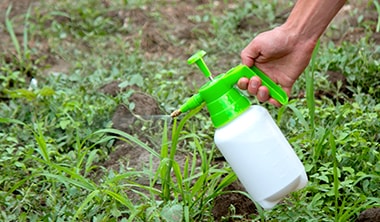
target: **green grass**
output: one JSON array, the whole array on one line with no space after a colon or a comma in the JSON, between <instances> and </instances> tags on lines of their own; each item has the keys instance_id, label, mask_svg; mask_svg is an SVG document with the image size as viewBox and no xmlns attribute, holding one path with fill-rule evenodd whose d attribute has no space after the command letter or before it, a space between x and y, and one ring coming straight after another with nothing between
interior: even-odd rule
<instances>
[{"instance_id":1,"label":"green grass","mask_svg":"<svg viewBox=\"0 0 380 222\"><path fill-rule=\"evenodd\" d=\"M130 134L110 128L112 115L118 104L123 103L133 111L134 104L129 101L132 92L128 91L113 97L99 92L99 87L116 79L124 86L137 85L147 93L154 96L165 113L170 113L181 105L186 98L195 93L201 83L192 81L188 75L198 71L186 63L187 56L199 49L207 51L206 62L214 74L224 72L240 62L239 53L255 34L279 24L276 15L289 6L276 1L263 1L258 3L242 0L222 10L215 10L212 2L193 7L196 13L188 18L193 23L190 40L178 37L161 13L159 1L114 1L109 9L95 1L80 1L74 5L69 1L42 5L26 10L22 21L9 17L14 8L8 8L3 25L10 38L10 50L0 56L0 216L0 221L213 221L213 202L236 177L227 164L219 166L213 164L213 160L220 155L212 140L214 131L205 108L197 109L172 121L161 121L159 130L144 132L155 144L145 144L138 133ZM271 211L258 210L254 215L231 215L235 220L272 221L352 221L365 209L380 205L380 120L380 85L379 72L380 46L369 37L378 29L379 21L364 21L356 25L364 31L363 37L354 42L344 41L337 45L324 37L314 54L310 65L294 87L293 95L306 91L306 97L293 99L288 106L278 109L265 104L304 164L309 178L307 187L292 194ZM122 9L126 11L141 8L158 30L154 33L172 44L179 53L174 56L164 50L153 52L144 47L146 37L135 23L123 28L123 21L110 15ZM117 171L101 165L115 149L115 140L122 140L148 152L150 156L146 167L138 170L128 167L125 161ZM65 60L70 67L67 73L45 74L52 60ZM236 29L242 19L251 15L261 22L260 28ZM340 72L347 78L346 86L328 82L326 71ZM186 153L183 164L174 158L180 153ZM38 86L29 86L30 77L38 80ZM24 24L22 34L16 35L16 27ZM38 44L48 44L49 50L39 49ZM313 95L316 90L330 92L317 96ZM376 8L378 13L378 1L374 1ZM156 171L154 162L159 163ZM140 183L142 178L148 183ZM234 205L229 208L234 213Z\"/></svg>"}]
</instances>

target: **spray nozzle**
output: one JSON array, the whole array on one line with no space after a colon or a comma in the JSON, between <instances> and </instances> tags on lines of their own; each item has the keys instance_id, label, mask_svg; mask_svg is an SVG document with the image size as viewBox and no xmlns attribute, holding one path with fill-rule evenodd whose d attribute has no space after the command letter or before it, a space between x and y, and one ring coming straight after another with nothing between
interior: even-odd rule
<instances>
[{"instance_id":1,"label":"spray nozzle","mask_svg":"<svg viewBox=\"0 0 380 222\"><path fill-rule=\"evenodd\" d=\"M202 56L206 55L206 51L200 50L194 54L187 60L188 64L193 64L195 63L200 69L203 74L213 82L213 78L211 73L204 61ZM184 104L183 104L179 110L175 110L175 111L171 113L171 117L176 117L180 115L180 114L196 107L202 104L203 100L201 96L197 94L192 97Z\"/></svg>"}]
</instances>

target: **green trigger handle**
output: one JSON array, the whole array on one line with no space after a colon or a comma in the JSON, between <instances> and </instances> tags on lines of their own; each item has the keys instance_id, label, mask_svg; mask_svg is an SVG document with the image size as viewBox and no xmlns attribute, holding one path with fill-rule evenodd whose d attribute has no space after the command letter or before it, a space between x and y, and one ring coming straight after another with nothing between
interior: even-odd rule
<instances>
[{"instance_id":1,"label":"green trigger handle","mask_svg":"<svg viewBox=\"0 0 380 222\"><path fill-rule=\"evenodd\" d=\"M289 99L286 92L278 85L274 82L265 74L261 70L254 66L250 68L248 66L240 64L227 72L222 78L216 81L222 81L228 85L232 86L236 84L240 78L245 77L250 78L254 76L258 76L262 81L262 85L267 87L269 91L269 95L283 105L287 104ZM204 75L212 81L214 81L210 71L207 66L204 62L202 57L207 53L202 50L200 50L189 58L187 62L190 64L196 63Z\"/></svg>"},{"instance_id":2,"label":"green trigger handle","mask_svg":"<svg viewBox=\"0 0 380 222\"><path fill-rule=\"evenodd\" d=\"M257 67L253 66L251 69L261 80L263 85L267 87L269 91L269 95L273 98L275 99L283 105L286 105L288 102L288 98L289 100L287 93L278 85L274 82L266 75L259 69Z\"/></svg>"},{"instance_id":3,"label":"green trigger handle","mask_svg":"<svg viewBox=\"0 0 380 222\"><path fill-rule=\"evenodd\" d=\"M259 69L258 68L254 66L250 68L247 66L241 64L237 66L228 71L224 76L221 81L223 81L227 84L232 85L236 84L240 78L244 77L248 78L252 78L253 76L257 76L261 79L262 85L267 87L269 92L269 95L280 103L280 104L285 105L288 103L288 97L285 91L278 85L274 82L265 74Z\"/></svg>"}]
</instances>

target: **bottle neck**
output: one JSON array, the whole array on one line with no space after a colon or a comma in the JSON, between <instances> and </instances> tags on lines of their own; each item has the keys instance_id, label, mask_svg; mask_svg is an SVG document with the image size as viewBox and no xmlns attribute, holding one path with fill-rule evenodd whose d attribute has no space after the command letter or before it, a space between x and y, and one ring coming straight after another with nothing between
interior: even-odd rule
<instances>
[{"instance_id":1,"label":"bottle neck","mask_svg":"<svg viewBox=\"0 0 380 222\"><path fill-rule=\"evenodd\" d=\"M234 88L232 88L218 98L210 102L206 102L208 110L210 114L213 125L217 128L222 127L236 118L249 108L251 104L248 98L245 97L241 92Z\"/></svg>"}]
</instances>

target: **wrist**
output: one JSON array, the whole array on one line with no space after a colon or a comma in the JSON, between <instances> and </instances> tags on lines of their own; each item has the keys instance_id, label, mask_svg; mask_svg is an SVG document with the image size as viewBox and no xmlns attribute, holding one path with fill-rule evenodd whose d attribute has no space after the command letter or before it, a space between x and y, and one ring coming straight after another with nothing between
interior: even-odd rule
<instances>
[{"instance_id":1,"label":"wrist","mask_svg":"<svg viewBox=\"0 0 380 222\"><path fill-rule=\"evenodd\" d=\"M304 26L300 23L293 23L290 21L288 21L279 27L277 28L281 29L281 31L285 33L287 37L288 44L295 48L297 48L297 46L301 46L304 48L310 48L314 49L315 46L320 36L314 32L309 32L305 29L308 28Z\"/></svg>"}]
</instances>

